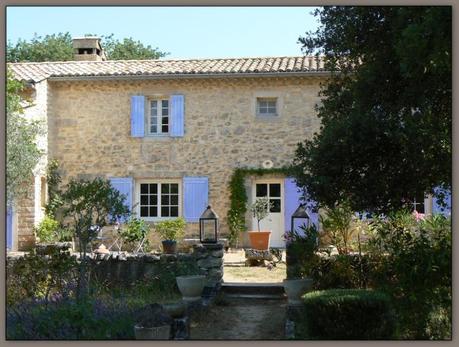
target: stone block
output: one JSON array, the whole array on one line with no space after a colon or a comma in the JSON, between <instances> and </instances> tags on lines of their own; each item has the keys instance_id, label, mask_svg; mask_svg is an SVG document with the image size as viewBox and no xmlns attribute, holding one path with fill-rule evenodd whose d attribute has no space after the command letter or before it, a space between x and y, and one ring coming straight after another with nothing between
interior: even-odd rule
<instances>
[{"instance_id":1,"label":"stone block","mask_svg":"<svg viewBox=\"0 0 459 347\"><path fill-rule=\"evenodd\" d=\"M223 264L223 260L222 258L206 257L208 258L201 259L197 261L199 267L206 268L210 268L221 267Z\"/></svg>"}]
</instances>

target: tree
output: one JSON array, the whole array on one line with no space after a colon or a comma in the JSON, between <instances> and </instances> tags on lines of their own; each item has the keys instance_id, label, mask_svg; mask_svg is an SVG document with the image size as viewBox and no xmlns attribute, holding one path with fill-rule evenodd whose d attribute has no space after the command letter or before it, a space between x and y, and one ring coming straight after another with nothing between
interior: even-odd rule
<instances>
[{"instance_id":1,"label":"tree","mask_svg":"<svg viewBox=\"0 0 459 347\"><path fill-rule=\"evenodd\" d=\"M7 62L32 62L55 61L66 61L73 60L73 53L72 38L69 32L65 33L62 33L47 35L43 38L40 36L35 35L29 42L20 38L14 46L10 40L7 45Z\"/></svg>"},{"instance_id":2,"label":"tree","mask_svg":"<svg viewBox=\"0 0 459 347\"><path fill-rule=\"evenodd\" d=\"M12 74L9 70L7 73L7 92L6 97L7 101L6 120L7 125L6 154L6 179L7 203L10 207L16 199L22 197L28 190L33 174L33 170L37 164L42 154L38 148L36 142L36 137L43 133L43 129L40 122L26 119L23 115L23 109L21 103L24 101L20 94L23 89L23 85L18 81L13 78Z\"/></svg>"},{"instance_id":3,"label":"tree","mask_svg":"<svg viewBox=\"0 0 459 347\"><path fill-rule=\"evenodd\" d=\"M43 37L35 35L29 42L21 39L15 44L9 41L7 45L7 62L32 62L55 61L70 61L74 59L73 54L73 49L72 38L69 32L49 35ZM169 53L162 52L157 48L152 48L150 45L146 46L139 41L136 41L132 38L125 38L121 41L112 37L115 35L111 34L107 36L101 35L102 46L109 60L141 59L157 59L165 56ZM85 36L98 36L90 34Z\"/></svg>"},{"instance_id":4,"label":"tree","mask_svg":"<svg viewBox=\"0 0 459 347\"><path fill-rule=\"evenodd\" d=\"M321 91L323 102L317 109L318 115L322 122L320 133L298 145L294 162L298 184L307 188L310 198L323 206L333 207L337 203L348 200L354 210L385 212L398 209L407 205L413 197L422 193L432 193L435 186L451 188L451 125L452 121L451 36L452 20L450 7L348 7L334 6L317 10L314 15L319 16L321 25L317 31L299 39L305 52L325 55L326 67L333 73Z\"/></svg>"}]
</instances>

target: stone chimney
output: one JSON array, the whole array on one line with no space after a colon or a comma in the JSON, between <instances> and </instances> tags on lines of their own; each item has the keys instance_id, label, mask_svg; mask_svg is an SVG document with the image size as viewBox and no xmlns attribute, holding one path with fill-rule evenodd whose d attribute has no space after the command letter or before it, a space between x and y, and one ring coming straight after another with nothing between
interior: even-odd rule
<instances>
[{"instance_id":1,"label":"stone chimney","mask_svg":"<svg viewBox=\"0 0 459 347\"><path fill-rule=\"evenodd\" d=\"M103 61L107 60L103 49L100 42L100 38L96 37L84 37L80 38L73 38L74 60L77 61Z\"/></svg>"}]
</instances>

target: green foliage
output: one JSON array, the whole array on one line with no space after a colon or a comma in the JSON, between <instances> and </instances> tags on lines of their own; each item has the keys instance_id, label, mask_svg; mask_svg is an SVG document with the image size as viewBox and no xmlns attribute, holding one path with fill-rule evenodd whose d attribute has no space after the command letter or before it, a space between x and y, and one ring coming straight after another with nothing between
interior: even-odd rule
<instances>
[{"instance_id":1,"label":"green foliage","mask_svg":"<svg viewBox=\"0 0 459 347\"><path fill-rule=\"evenodd\" d=\"M49 35L43 37L35 35L29 42L25 40L19 39L15 45L9 41L7 45L7 62L31 62L54 61L64 61L73 60L73 53L72 38L69 32L61 33Z\"/></svg>"},{"instance_id":2,"label":"green foliage","mask_svg":"<svg viewBox=\"0 0 459 347\"><path fill-rule=\"evenodd\" d=\"M186 223L185 219L181 217L176 219L170 220L164 220L154 224L154 230L158 233L162 240L171 240L176 241L184 237L185 231Z\"/></svg>"},{"instance_id":3,"label":"green foliage","mask_svg":"<svg viewBox=\"0 0 459 347\"><path fill-rule=\"evenodd\" d=\"M239 240L239 233L244 231L245 229L245 225L244 218L242 218L236 213L238 212L231 212L233 213L228 213L228 223L230 231L230 233L228 237L229 244L233 247L237 247Z\"/></svg>"},{"instance_id":4,"label":"green foliage","mask_svg":"<svg viewBox=\"0 0 459 347\"><path fill-rule=\"evenodd\" d=\"M40 240L40 242L50 242L57 241L59 238L59 232L60 226L59 222L50 217L46 215L43 219L39 224L37 228L35 228L35 232L38 237Z\"/></svg>"},{"instance_id":5,"label":"green foliage","mask_svg":"<svg viewBox=\"0 0 459 347\"><path fill-rule=\"evenodd\" d=\"M355 235L356 230L352 225L354 213L347 202L344 202L332 208L325 209L325 216L321 215L320 219L323 229L323 237L328 238L332 245L336 246L337 249L340 254L349 254L352 239Z\"/></svg>"},{"instance_id":6,"label":"green foliage","mask_svg":"<svg viewBox=\"0 0 459 347\"><path fill-rule=\"evenodd\" d=\"M69 61L74 59L73 52L72 38L69 32L49 35L43 37L35 35L29 42L21 39L15 44L8 42L7 49L7 62L33 62L56 61ZM125 38L122 40L115 39L113 34L101 36L101 43L108 59L113 60L142 59L157 59L165 56L169 53L162 52L157 48L153 48L149 45L146 46L139 41L136 41L132 38ZM93 37L98 35L89 35Z\"/></svg>"},{"instance_id":7,"label":"green foliage","mask_svg":"<svg viewBox=\"0 0 459 347\"><path fill-rule=\"evenodd\" d=\"M85 244L91 240L95 235L91 235L90 227L97 226L101 228L117 220L130 214L128 207L124 205L125 200L125 196L120 194L118 190L112 187L110 181L100 178L96 178L92 181L82 180L78 181L73 179L66 185L62 194L64 217L69 217L67 220L67 227L72 230L81 243Z\"/></svg>"},{"instance_id":8,"label":"green foliage","mask_svg":"<svg viewBox=\"0 0 459 347\"><path fill-rule=\"evenodd\" d=\"M46 180L48 188L48 201L45 207L45 213L49 216L55 218L56 216L56 210L61 207L63 203L61 195L60 186L62 180L58 169L59 165L57 160L52 159L48 162L46 174Z\"/></svg>"},{"instance_id":9,"label":"green foliage","mask_svg":"<svg viewBox=\"0 0 459 347\"><path fill-rule=\"evenodd\" d=\"M134 59L139 60L154 59L158 59L164 57L169 53L162 52L157 48L153 48L149 45L145 46L144 44L139 41L136 41L132 38L125 38L121 41L113 38L114 34L106 36L102 36L102 45L109 60L130 60Z\"/></svg>"},{"instance_id":10,"label":"green foliage","mask_svg":"<svg viewBox=\"0 0 459 347\"><path fill-rule=\"evenodd\" d=\"M290 168L283 167L283 168L262 169L246 168L236 168L234 171L229 184L230 198L230 208L227 214L227 218L229 222L230 233L233 239L240 233L239 232L246 230L245 221L245 215L247 211L247 205L248 199L244 185L244 180L246 176L251 175L260 176L270 174L277 174L288 175L290 172Z\"/></svg>"},{"instance_id":11,"label":"green foliage","mask_svg":"<svg viewBox=\"0 0 459 347\"><path fill-rule=\"evenodd\" d=\"M287 232L284 236L286 243L287 273L287 279L310 277L315 265L319 261L317 253L318 247L318 231L315 225L307 227L304 225L300 227L302 229L302 233L298 233L296 230Z\"/></svg>"},{"instance_id":12,"label":"green foliage","mask_svg":"<svg viewBox=\"0 0 459 347\"><path fill-rule=\"evenodd\" d=\"M452 275L451 221L442 215L428 216L425 220L416 221L415 217L407 213L400 212L383 219L376 220L374 224L374 233L371 243L374 254L381 254L382 261L378 269L375 273L375 286L391 295L394 301L400 326L400 337L410 339L451 338L451 319ZM431 335L432 327L440 322L443 327L443 336Z\"/></svg>"},{"instance_id":13,"label":"green foliage","mask_svg":"<svg viewBox=\"0 0 459 347\"><path fill-rule=\"evenodd\" d=\"M135 217L131 217L127 223L126 228L121 228L120 235L124 241L129 242L139 242L145 238L150 230L150 226L143 220Z\"/></svg>"},{"instance_id":14,"label":"green foliage","mask_svg":"<svg viewBox=\"0 0 459 347\"><path fill-rule=\"evenodd\" d=\"M318 108L318 115L322 123L321 132L298 146L294 163L298 184L307 188L310 198L323 206L333 207L335 203L350 200L352 210L387 213L409 205L411 199L421 192L431 193L436 186L451 187L452 147L451 125L452 121L452 7L380 7L326 6L316 12L321 24L318 30L300 39L307 53L318 52L326 57L326 68L333 73L321 91L322 103Z\"/></svg>"},{"instance_id":15,"label":"green foliage","mask_svg":"<svg viewBox=\"0 0 459 347\"><path fill-rule=\"evenodd\" d=\"M380 257L375 257L370 254L361 255L357 255L341 254L343 255L317 257L316 261L313 265L309 276L313 278L314 288L319 290L332 289L359 289L370 288L373 284L372 279L375 272L381 261Z\"/></svg>"},{"instance_id":16,"label":"green foliage","mask_svg":"<svg viewBox=\"0 0 459 347\"><path fill-rule=\"evenodd\" d=\"M38 136L45 133L41 122L28 120L23 115L23 109L22 105L26 101L20 96L24 86L18 81L14 79L10 70L7 70L7 76L6 87L7 91L6 96L6 123L7 129L6 133L7 137L6 142L6 180L7 204L12 205L15 199L25 196L30 188L32 182L33 176L32 170L34 169L42 155L36 144L36 140Z\"/></svg>"},{"instance_id":17,"label":"green foliage","mask_svg":"<svg viewBox=\"0 0 459 347\"><path fill-rule=\"evenodd\" d=\"M254 203L250 205L249 209L253 216L257 221L258 229L259 232L260 230L260 221L267 217L269 213L269 210L271 206L269 199L266 197L260 197L262 198L257 198L255 202Z\"/></svg>"},{"instance_id":18,"label":"green foliage","mask_svg":"<svg viewBox=\"0 0 459 347\"><path fill-rule=\"evenodd\" d=\"M76 269L77 267L76 258L68 252L63 252L53 248L48 256L38 254L34 251L16 260L7 263L7 305L13 305L25 301L37 299L44 299L45 303L48 303L51 297L64 295L72 285L76 283Z\"/></svg>"},{"instance_id":19,"label":"green foliage","mask_svg":"<svg viewBox=\"0 0 459 347\"><path fill-rule=\"evenodd\" d=\"M311 339L342 340L370 340L388 339L393 338L395 330L395 317L393 313L390 297L382 293L368 290L357 290L335 289L337 290L317 291L308 293L303 296L303 313L301 318L298 323L300 329L304 334L303 338Z\"/></svg>"}]
</instances>

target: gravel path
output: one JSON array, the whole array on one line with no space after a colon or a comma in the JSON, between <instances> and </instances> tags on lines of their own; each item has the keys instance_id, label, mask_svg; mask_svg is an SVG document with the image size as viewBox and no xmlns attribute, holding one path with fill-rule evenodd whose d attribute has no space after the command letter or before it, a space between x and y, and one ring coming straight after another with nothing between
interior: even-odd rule
<instances>
[{"instance_id":1,"label":"gravel path","mask_svg":"<svg viewBox=\"0 0 459 347\"><path fill-rule=\"evenodd\" d=\"M230 305L224 306L215 305L204 315L195 320L191 324L191 340L275 340L284 339L284 328L286 305L282 301L272 300L239 300L239 302L233 300Z\"/></svg>"}]
</instances>

